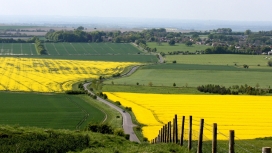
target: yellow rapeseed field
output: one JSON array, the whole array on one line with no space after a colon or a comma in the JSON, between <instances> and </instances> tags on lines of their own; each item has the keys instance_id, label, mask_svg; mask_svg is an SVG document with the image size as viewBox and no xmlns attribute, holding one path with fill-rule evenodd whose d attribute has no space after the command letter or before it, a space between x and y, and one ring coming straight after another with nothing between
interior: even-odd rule
<instances>
[{"instance_id":1,"label":"yellow rapeseed field","mask_svg":"<svg viewBox=\"0 0 272 153\"><path fill-rule=\"evenodd\" d=\"M229 130L235 130L235 135L236 139L248 139L260 137L272 136L272 117L271 113L272 103L272 97L268 96L249 96L243 95L239 96L229 95L183 95L149 94L132 93L112 92L105 92L108 96L108 98L114 101L120 101L123 106L131 107L139 122L146 125L143 129L143 135L150 140L156 137L162 126L168 122L173 120L175 114L178 114L179 130L182 116L186 117L185 125L186 133L188 133L188 120L189 116L193 116L193 138L197 139L199 128L200 119L203 118L205 123L204 128L204 140L212 140L212 127L213 123L218 123L218 139L228 139ZM185 133L185 139L189 138Z\"/></svg>"},{"instance_id":2,"label":"yellow rapeseed field","mask_svg":"<svg viewBox=\"0 0 272 153\"><path fill-rule=\"evenodd\" d=\"M76 82L90 78L97 78L100 76L106 77L116 73L119 73L123 71L125 67L137 64L135 63L130 63L112 62L90 61L68 60L43 59L25 58L18 58L0 57L0 90L19 91L47 92L61 92L72 89L72 84Z\"/></svg>"}]
</instances>

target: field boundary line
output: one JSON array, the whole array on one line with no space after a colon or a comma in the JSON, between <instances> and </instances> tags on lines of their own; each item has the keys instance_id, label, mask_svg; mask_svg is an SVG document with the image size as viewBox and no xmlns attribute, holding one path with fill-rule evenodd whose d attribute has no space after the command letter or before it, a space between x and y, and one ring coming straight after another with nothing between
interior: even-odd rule
<instances>
[{"instance_id":1,"label":"field boundary line","mask_svg":"<svg viewBox=\"0 0 272 153\"><path fill-rule=\"evenodd\" d=\"M99 54L97 51L97 50L94 49L93 46L88 43L88 44L97 54L98 56Z\"/></svg>"},{"instance_id":2,"label":"field boundary line","mask_svg":"<svg viewBox=\"0 0 272 153\"><path fill-rule=\"evenodd\" d=\"M106 47L107 45L115 54L115 50L113 49L106 43Z\"/></svg>"},{"instance_id":3,"label":"field boundary line","mask_svg":"<svg viewBox=\"0 0 272 153\"><path fill-rule=\"evenodd\" d=\"M71 103L75 104L83 113L84 111L84 117L78 122L76 126L76 130L79 130L81 125L86 121L89 116L89 113L81 106L75 101L70 98L67 96L66 95L66 100L67 98L70 102L71 100Z\"/></svg>"},{"instance_id":4,"label":"field boundary line","mask_svg":"<svg viewBox=\"0 0 272 153\"><path fill-rule=\"evenodd\" d=\"M11 56L13 52L13 43L11 43L11 47L10 54Z\"/></svg>"},{"instance_id":5,"label":"field boundary line","mask_svg":"<svg viewBox=\"0 0 272 153\"><path fill-rule=\"evenodd\" d=\"M65 46L64 46L62 42L63 49L64 48L68 55L71 55L67 50Z\"/></svg>"},{"instance_id":6,"label":"field boundary line","mask_svg":"<svg viewBox=\"0 0 272 153\"><path fill-rule=\"evenodd\" d=\"M89 55L87 54L92 55L89 53L88 52L85 48L80 42L79 44L83 49L85 51L86 55Z\"/></svg>"},{"instance_id":7,"label":"field boundary line","mask_svg":"<svg viewBox=\"0 0 272 153\"><path fill-rule=\"evenodd\" d=\"M59 56L60 54L56 48L54 43L50 43L52 44L53 44L53 45L55 49L58 54Z\"/></svg>"},{"instance_id":8,"label":"field boundary line","mask_svg":"<svg viewBox=\"0 0 272 153\"><path fill-rule=\"evenodd\" d=\"M50 52L49 52L47 47L45 42L44 45L44 46L49 56L50 54Z\"/></svg>"},{"instance_id":9,"label":"field boundary line","mask_svg":"<svg viewBox=\"0 0 272 153\"><path fill-rule=\"evenodd\" d=\"M33 55L32 48L29 42L29 46L30 50L32 56Z\"/></svg>"},{"instance_id":10,"label":"field boundary line","mask_svg":"<svg viewBox=\"0 0 272 153\"><path fill-rule=\"evenodd\" d=\"M78 55L82 55L80 54L79 53L72 43L70 43L70 44L77 53Z\"/></svg>"},{"instance_id":11,"label":"field boundary line","mask_svg":"<svg viewBox=\"0 0 272 153\"><path fill-rule=\"evenodd\" d=\"M22 50L23 46L22 48L22 42L20 45L21 51L22 56L23 54L23 48Z\"/></svg>"}]
</instances>

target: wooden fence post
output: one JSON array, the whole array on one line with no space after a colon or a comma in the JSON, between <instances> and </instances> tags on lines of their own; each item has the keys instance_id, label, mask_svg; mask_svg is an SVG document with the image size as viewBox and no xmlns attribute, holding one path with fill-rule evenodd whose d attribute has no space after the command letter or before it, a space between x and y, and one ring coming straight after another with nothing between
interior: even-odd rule
<instances>
[{"instance_id":1,"label":"wooden fence post","mask_svg":"<svg viewBox=\"0 0 272 153\"><path fill-rule=\"evenodd\" d=\"M217 123L214 123L213 126L213 133L212 146L212 153L216 153L217 151Z\"/></svg>"},{"instance_id":2,"label":"wooden fence post","mask_svg":"<svg viewBox=\"0 0 272 153\"><path fill-rule=\"evenodd\" d=\"M271 153L271 147L263 147L262 149L262 153Z\"/></svg>"},{"instance_id":3,"label":"wooden fence post","mask_svg":"<svg viewBox=\"0 0 272 153\"><path fill-rule=\"evenodd\" d=\"M183 146L184 132L184 126L185 120L185 116L183 116L182 119L181 131L180 144L182 146Z\"/></svg>"},{"instance_id":4,"label":"wooden fence post","mask_svg":"<svg viewBox=\"0 0 272 153\"><path fill-rule=\"evenodd\" d=\"M169 144L170 140L170 134L171 136L170 129L170 122L168 122L167 125L168 125L167 132L168 138L167 136L167 141Z\"/></svg>"},{"instance_id":5,"label":"wooden fence post","mask_svg":"<svg viewBox=\"0 0 272 153\"><path fill-rule=\"evenodd\" d=\"M198 146L197 153L202 153L202 149L203 137L203 133L204 123L204 119L201 119L200 122L200 128L199 133Z\"/></svg>"},{"instance_id":6,"label":"wooden fence post","mask_svg":"<svg viewBox=\"0 0 272 153\"><path fill-rule=\"evenodd\" d=\"M166 123L165 125L165 143L167 143L168 131L168 127Z\"/></svg>"},{"instance_id":7,"label":"wooden fence post","mask_svg":"<svg viewBox=\"0 0 272 153\"><path fill-rule=\"evenodd\" d=\"M175 119L173 119L173 138L172 142L175 143Z\"/></svg>"},{"instance_id":8,"label":"wooden fence post","mask_svg":"<svg viewBox=\"0 0 272 153\"><path fill-rule=\"evenodd\" d=\"M165 126L163 126L162 131L162 142L165 143Z\"/></svg>"},{"instance_id":9,"label":"wooden fence post","mask_svg":"<svg viewBox=\"0 0 272 153\"><path fill-rule=\"evenodd\" d=\"M172 136L171 138L172 133L171 132L171 120L169 123L169 142L172 142Z\"/></svg>"},{"instance_id":10,"label":"wooden fence post","mask_svg":"<svg viewBox=\"0 0 272 153\"><path fill-rule=\"evenodd\" d=\"M160 131L160 143L162 143L162 128Z\"/></svg>"},{"instance_id":11,"label":"wooden fence post","mask_svg":"<svg viewBox=\"0 0 272 153\"><path fill-rule=\"evenodd\" d=\"M188 142L188 150L190 151L192 148L192 116L189 116L189 133L188 137L189 135Z\"/></svg>"},{"instance_id":12,"label":"wooden fence post","mask_svg":"<svg viewBox=\"0 0 272 153\"><path fill-rule=\"evenodd\" d=\"M178 144L178 126L177 115L175 115L175 143Z\"/></svg>"},{"instance_id":13,"label":"wooden fence post","mask_svg":"<svg viewBox=\"0 0 272 153\"><path fill-rule=\"evenodd\" d=\"M235 134L234 130L230 130L229 137L230 135L229 142L229 153L235 153L234 144L234 140Z\"/></svg>"}]
</instances>

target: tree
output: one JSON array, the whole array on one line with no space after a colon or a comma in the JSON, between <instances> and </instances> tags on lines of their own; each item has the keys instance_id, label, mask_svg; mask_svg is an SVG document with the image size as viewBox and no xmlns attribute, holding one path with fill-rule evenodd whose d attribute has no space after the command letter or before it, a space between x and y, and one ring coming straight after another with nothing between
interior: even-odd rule
<instances>
[{"instance_id":1,"label":"tree","mask_svg":"<svg viewBox=\"0 0 272 153\"><path fill-rule=\"evenodd\" d=\"M177 84L173 83L173 87L176 87L176 85Z\"/></svg>"},{"instance_id":2,"label":"tree","mask_svg":"<svg viewBox=\"0 0 272 153\"><path fill-rule=\"evenodd\" d=\"M172 46L175 45L175 41L176 40L172 39L167 43Z\"/></svg>"},{"instance_id":3,"label":"tree","mask_svg":"<svg viewBox=\"0 0 272 153\"><path fill-rule=\"evenodd\" d=\"M272 61L270 59L268 62L268 66L272 67Z\"/></svg>"},{"instance_id":4,"label":"tree","mask_svg":"<svg viewBox=\"0 0 272 153\"><path fill-rule=\"evenodd\" d=\"M150 82L148 84L150 87L154 85L152 84L154 83Z\"/></svg>"},{"instance_id":5,"label":"tree","mask_svg":"<svg viewBox=\"0 0 272 153\"><path fill-rule=\"evenodd\" d=\"M249 35L253 32L252 31L248 29L248 30L245 31L246 36L247 35Z\"/></svg>"},{"instance_id":6,"label":"tree","mask_svg":"<svg viewBox=\"0 0 272 153\"><path fill-rule=\"evenodd\" d=\"M84 30L84 27L82 26L80 26L76 29L81 31Z\"/></svg>"},{"instance_id":7,"label":"tree","mask_svg":"<svg viewBox=\"0 0 272 153\"><path fill-rule=\"evenodd\" d=\"M192 46L193 43L190 41L188 41L184 44L187 46Z\"/></svg>"}]
</instances>

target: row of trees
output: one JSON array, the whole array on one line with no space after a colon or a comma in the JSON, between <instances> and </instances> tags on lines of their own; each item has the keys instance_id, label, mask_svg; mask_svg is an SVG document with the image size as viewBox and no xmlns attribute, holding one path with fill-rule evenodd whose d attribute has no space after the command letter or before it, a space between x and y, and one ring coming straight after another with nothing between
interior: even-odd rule
<instances>
[{"instance_id":1,"label":"row of trees","mask_svg":"<svg viewBox=\"0 0 272 153\"><path fill-rule=\"evenodd\" d=\"M6 38L0 38L0 43L35 43L36 37L32 37L32 38L26 40L24 39L20 39Z\"/></svg>"},{"instance_id":2,"label":"row of trees","mask_svg":"<svg viewBox=\"0 0 272 153\"><path fill-rule=\"evenodd\" d=\"M217 46L206 48L204 53L207 54L258 54L267 53L272 50L271 49L271 48L267 46L256 46L246 47L242 47L236 48L236 47L232 45L233 46L221 46L219 45Z\"/></svg>"},{"instance_id":3,"label":"row of trees","mask_svg":"<svg viewBox=\"0 0 272 153\"><path fill-rule=\"evenodd\" d=\"M47 55L48 54L44 46L41 41L37 38L36 37L35 43L35 47L38 54L43 55Z\"/></svg>"},{"instance_id":4,"label":"row of trees","mask_svg":"<svg viewBox=\"0 0 272 153\"><path fill-rule=\"evenodd\" d=\"M202 85L197 87L197 88L200 92L211 93L221 94L224 95L229 94L236 95L240 94L255 95L263 95L267 93L270 93L272 90L268 89L267 90L263 89L260 89L258 84L257 83L256 87L252 87L245 84L244 87L242 84L241 86L235 85L231 87L226 88L226 87L218 85L209 84L207 85Z\"/></svg>"}]
</instances>

